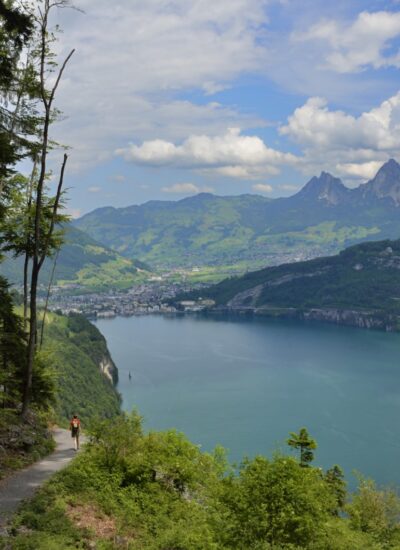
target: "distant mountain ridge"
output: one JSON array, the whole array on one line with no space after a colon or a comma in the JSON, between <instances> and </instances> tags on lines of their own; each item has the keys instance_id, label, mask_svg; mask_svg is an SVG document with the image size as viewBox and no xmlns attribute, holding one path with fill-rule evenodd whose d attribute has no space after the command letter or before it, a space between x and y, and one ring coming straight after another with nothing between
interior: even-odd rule
<instances>
[{"instance_id":1,"label":"distant mountain ridge","mask_svg":"<svg viewBox=\"0 0 400 550\"><path fill-rule=\"evenodd\" d=\"M225 197L204 193L177 201L151 201L145 204L119 208L107 207L96 210L75 221L75 225L108 247L129 258L137 258L157 267L166 268L178 266L215 265L235 265L243 271L269 264L277 264L293 260L306 259L324 254L336 252L348 245L370 239L385 238L397 238L400 234L400 165L392 159L383 165L372 180L354 189L347 188L340 179L323 171L319 177L314 177L295 195L285 198L271 199L256 195L246 195Z\"/></svg>"}]
</instances>

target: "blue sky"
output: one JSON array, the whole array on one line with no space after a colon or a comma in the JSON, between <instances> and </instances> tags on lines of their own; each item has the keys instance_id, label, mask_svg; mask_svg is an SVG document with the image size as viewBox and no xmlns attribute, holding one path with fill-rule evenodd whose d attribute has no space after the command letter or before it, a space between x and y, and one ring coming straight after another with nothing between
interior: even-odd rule
<instances>
[{"instance_id":1,"label":"blue sky","mask_svg":"<svg viewBox=\"0 0 400 550\"><path fill-rule=\"evenodd\" d=\"M85 13L61 10L55 17L64 30L59 47L60 59L72 47L77 48L59 92L58 105L67 117L54 128L54 137L71 147L67 179L70 212L75 216L105 205L123 206L153 199L174 200L205 190L219 194L259 193L272 197L291 195L314 174L327 170L343 178L347 185L354 186L370 178L389 157L400 159L400 4L399 0L373 1L338 0L330 5L318 0L175 0L80 0L79 5Z\"/></svg>"}]
</instances>

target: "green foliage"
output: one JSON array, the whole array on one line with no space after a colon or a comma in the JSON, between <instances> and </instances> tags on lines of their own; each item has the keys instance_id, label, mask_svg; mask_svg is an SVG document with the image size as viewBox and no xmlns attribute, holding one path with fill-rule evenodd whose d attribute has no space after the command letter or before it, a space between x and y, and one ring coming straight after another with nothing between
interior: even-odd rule
<instances>
[{"instance_id":1,"label":"green foliage","mask_svg":"<svg viewBox=\"0 0 400 550\"><path fill-rule=\"evenodd\" d=\"M14 409L8 409L0 408L0 478L6 475L11 471L24 467L33 462L46 455L54 449L54 442L48 428L49 416L41 412L31 412L25 422L22 420L19 412Z\"/></svg>"},{"instance_id":2,"label":"green foliage","mask_svg":"<svg viewBox=\"0 0 400 550\"><path fill-rule=\"evenodd\" d=\"M3 407L9 407L16 406L20 401L22 393L22 379L26 366L26 337L23 329L21 320L14 311L13 303L7 282L0 276L0 397Z\"/></svg>"},{"instance_id":3,"label":"green foliage","mask_svg":"<svg viewBox=\"0 0 400 550\"><path fill-rule=\"evenodd\" d=\"M396 544L400 548L400 499L397 491L388 488L382 489L378 489L374 481L360 476L358 490L353 496L351 502L346 508L347 513L349 514L352 527L357 530L371 534L377 541L381 541L388 544Z\"/></svg>"},{"instance_id":4,"label":"green foliage","mask_svg":"<svg viewBox=\"0 0 400 550\"><path fill-rule=\"evenodd\" d=\"M139 442L142 436L141 423L141 419L135 412L130 415L119 415L110 421L102 419L95 419L89 427L88 431L91 441L90 445L96 449L96 459L110 474L114 471L127 468L126 462L130 456L135 454L139 448Z\"/></svg>"},{"instance_id":5,"label":"green foliage","mask_svg":"<svg viewBox=\"0 0 400 550\"><path fill-rule=\"evenodd\" d=\"M57 401L55 407L58 417L65 422L74 414L78 414L85 425L88 421L97 417L111 417L117 415L120 409L120 396L116 391L113 384L117 379L116 369L110 357L104 337L84 316L76 315L65 317L54 314L49 314L46 319L44 347L48 363L55 374L57 390ZM111 379L101 369L101 362L108 366Z\"/></svg>"},{"instance_id":6,"label":"green foliage","mask_svg":"<svg viewBox=\"0 0 400 550\"><path fill-rule=\"evenodd\" d=\"M342 496L341 471L337 466L325 473L311 466L304 468L293 458L276 454L271 460L261 456L245 461L237 472L224 469L225 459L223 451L219 448L213 456L202 452L182 435L173 431L142 433L140 416L135 413L121 415L111 420L95 420L89 430L90 442L69 467L56 474L31 502L26 504L14 520L12 535L6 542L13 548L42 550L96 547L102 549L127 548L134 550L385 550L399 548L398 536L399 516L398 500L393 492L379 491L372 485L362 482L349 507L350 518L332 515L338 506L338 495ZM102 522L112 526L108 533L102 530Z\"/></svg>"},{"instance_id":7,"label":"green foliage","mask_svg":"<svg viewBox=\"0 0 400 550\"><path fill-rule=\"evenodd\" d=\"M344 478L344 473L342 469L338 465L334 465L332 468L328 469L325 475L325 480L331 488L336 498L335 508L331 511L335 515L339 515L339 512L343 510L346 502L346 493L347 495L346 486L346 482Z\"/></svg>"},{"instance_id":8,"label":"green foliage","mask_svg":"<svg viewBox=\"0 0 400 550\"><path fill-rule=\"evenodd\" d=\"M17 257L27 254L30 259L34 253L33 241L35 210L30 194L32 194L32 182L27 178L19 174L15 174L7 183L7 188L10 188L7 199L6 208L6 214L0 228L0 240L1 250L7 252L11 253L13 257ZM60 248L63 240L63 232L62 225L68 221L69 217L57 212L54 220L58 229L54 231L49 240L46 237L49 231L52 220L54 204L54 197L44 196L42 208L41 231L42 238L39 244L39 254L45 253L51 256Z\"/></svg>"},{"instance_id":9,"label":"green foliage","mask_svg":"<svg viewBox=\"0 0 400 550\"><path fill-rule=\"evenodd\" d=\"M32 379L32 403L38 410L49 411L56 402L56 392L57 388L56 373L53 368L51 362L51 357L46 352L37 352L35 358Z\"/></svg>"},{"instance_id":10,"label":"green foliage","mask_svg":"<svg viewBox=\"0 0 400 550\"><path fill-rule=\"evenodd\" d=\"M19 87L20 75L20 58L23 47L31 37L33 29L32 19L24 10L23 6L16 6L6 0L0 0L0 7L0 142L0 222L4 213L4 179L10 175L13 166L26 152L26 141L23 136L28 132L29 116L18 116L15 112L16 91Z\"/></svg>"},{"instance_id":11,"label":"green foliage","mask_svg":"<svg viewBox=\"0 0 400 550\"><path fill-rule=\"evenodd\" d=\"M328 520L329 510L333 504L333 496L318 469L301 467L294 459L278 455L271 461L259 456L252 461L245 462L240 471L239 477L229 479L226 483L227 487L225 501L229 515L228 523L229 527L224 534L226 547L244 550L258 548L261 541L273 545L292 544L304 547L319 537L324 529L324 523Z\"/></svg>"},{"instance_id":12,"label":"green foliage","mask_svg":"<svg viewBox=\"0 0 400 550\"><path fill-rule=\"evenodd\" d=\"M316 449L317 447L316 441L310 437L306 428L301 428L298 434L294 432L290 432L290 437L287 441L287 444L292 448L300 451L300 465L304 467L309 465L313 461L314 457L314 453L312 451Z\"/></svg>"}]
</instances>

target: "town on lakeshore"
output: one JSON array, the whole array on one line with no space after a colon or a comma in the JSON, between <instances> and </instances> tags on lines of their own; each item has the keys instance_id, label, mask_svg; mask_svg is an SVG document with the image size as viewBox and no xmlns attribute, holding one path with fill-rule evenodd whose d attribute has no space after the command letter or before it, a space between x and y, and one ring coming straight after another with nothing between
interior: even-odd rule
<instances>
[{"instance_id":1,"label":"town on lakeshore","mask_svg":"<svg viewBox=\"0 0 400 550\"><path fill-rule=\"evenodd\" d=\"M49 300L49 309L63 314L80 313L91 319L112 318L118 316L128 316L159 313L176 313L180 311L200 311L215 304L212 300L195 301L187 300L180 301L180 310L168 303L181 293L203 288L208 285L201 283L196 284L163 282L152 281L154 282L137 285L126 291L118 290L110 290L106 292L67 294L57 287Z\"/></svg>"}]
</instances>

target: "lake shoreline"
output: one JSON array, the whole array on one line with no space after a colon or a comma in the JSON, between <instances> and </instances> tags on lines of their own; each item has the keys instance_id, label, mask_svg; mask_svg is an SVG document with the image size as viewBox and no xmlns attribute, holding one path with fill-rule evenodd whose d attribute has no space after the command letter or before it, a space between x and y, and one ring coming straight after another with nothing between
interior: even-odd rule
<instances>
[{"instance_id":1,"label":"lake shoreline","mask_svg":"<svg viewBox=\"0 0 400 550\"><path fill-rule=\"evenodd\" d=\"M196 313L210 315L224 315L259 317L294 320L302 322L325 323L371 330L375 330L387 332L400 332L400 317L382 312L367 311L333 308L312 308L304 310L299 310L295 308L270 308L266 307L256 308L234 308L227 306L219 306Z\"/></svg>"},{"instance_id":2,"label":"lake shoreline","mask_svg":"<svg viewBox=\"0 0 400 550\"><path fill-rule=\"evenodd\" d=\"M400 332L400 317L382 312L374 311L366 311L335 308L312 308L304 310L293 308L276 308L263 307L259 308L247 307L216 306L216 307L193 310L189 309L171 312L156 311L139 313L130 315L113 315L109 320L120 318L137 318L150 316L173 317L195 316L202 317L215 317L260 318L290 320L294 320L302 323L325 324L358 328L366 330L395 333ZM105 318L87 315L88 320L96 322Z\"/></svg>"}]
</instances>

